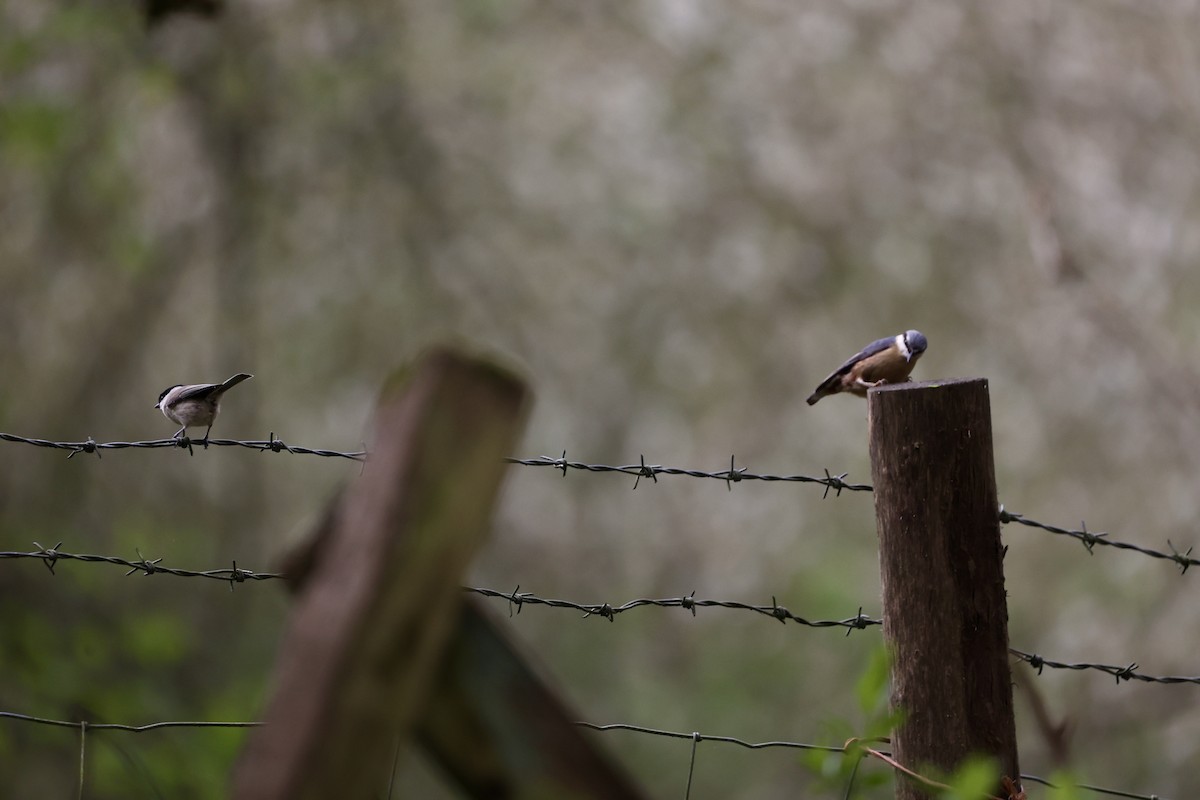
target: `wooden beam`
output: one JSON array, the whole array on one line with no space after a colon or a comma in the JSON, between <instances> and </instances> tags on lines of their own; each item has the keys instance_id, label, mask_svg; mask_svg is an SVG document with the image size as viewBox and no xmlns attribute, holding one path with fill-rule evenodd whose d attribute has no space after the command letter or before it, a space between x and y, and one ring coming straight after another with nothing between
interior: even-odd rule
<instances>
[{"instance_id":1,"label":"wooden beam","mask_svg":"<svg viewBox=\"0 0 1200 800\"><path fill-rule=\"evenodd\" d=\"M420 743L470 797L517 800L638 800L644 794L575 723L579 719L546 683L500 622L474 597L461 608L460 623L441 670L439 683L427 716L421 722L418 733Z\"/></svg>"},{"instance_id":2,"label":"wooden beam","mask_svg":"<svg viewBox=\"0 0 1200 800\"><path fill-rule=\"evenodd\" d=\"M521 382L499 369L445 351L426 356L409 383L397 377L384 388L377 410L371 455L362 476L352 483L328 521L329 531L310 564L281 645L263 727L252 736L235 772L234 796L246 800L279 800L295 798L367 797L382 788L397 736L410 731L424 711L448 642L460 618L461 575L488 531L492 508L505 468L502 458L513 450L523 425L527 393Z\"/></svg>"}]
</instances>

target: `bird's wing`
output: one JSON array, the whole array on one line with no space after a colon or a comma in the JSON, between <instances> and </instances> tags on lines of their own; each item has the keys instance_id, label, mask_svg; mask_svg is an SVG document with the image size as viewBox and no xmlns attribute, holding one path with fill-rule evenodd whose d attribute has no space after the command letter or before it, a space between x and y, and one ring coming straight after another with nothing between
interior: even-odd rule
<instances>
[{"instance_id":1,"label":"bird's wing","mask_svg":"<svg viewBox=\"0 0 1200 800\"><path fill-rule=\"evenodd\" d=\"M831 373L820 383L806 402L812 405L824 396L833 392L838 381L854 367L854 365L867 358L888 348L894 340L894 337L886 337L875 341L865 347L845 362L837 369Z\"/></svg>"},{"instance_id":2,"label":"bird's wing","mask_svg":"<svg viewBox=\"0 0 1200 800\"><path fill-rule=\"evenodd\" d=\"M896 337L885 337L872 342L845 362L826 379L846 374L855 364L890 347Z\"/></svg>"},{"instance_id":3,"label":"bird's wing","mask_svg":"<svg viewBox=\"0 0 1200 800\"><path fill-rule=\"evenodd\" d=\"M178 395L175 399L176 402L180 400L206 397L219 387L219 384L199 384L182 387Z\"/></svg>"}]
</instances>

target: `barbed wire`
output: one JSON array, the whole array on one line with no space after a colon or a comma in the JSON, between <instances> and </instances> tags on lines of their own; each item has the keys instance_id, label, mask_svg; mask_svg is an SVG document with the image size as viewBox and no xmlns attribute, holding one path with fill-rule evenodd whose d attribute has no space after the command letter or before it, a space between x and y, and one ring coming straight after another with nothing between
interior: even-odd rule
<instances>
[{"instance_id":1,"label":"barbed wire","mask_svg":"<svg viewBox=\"0 0 1200 800\"><path fill-rule=\"evenodd\" d=\"M489 598L505 600L509 605L510 616L519 613L525 604L580 611L585 618L594 616L613 621L618 614L641 607L682 608L696 615L696 609L714 607L750 612L786 623L791 622L812 628L845 628L847 637L852 631L883 625L883 620L864 615L861 605L856 616L838 620L813 620L795 614L772 598L772 605L758 605L736 601L696 598L694 593L679 597L655 599L639 598L621 603L588 603L540 597L529 592L521 592L519 586L508 592L482 587L462 587L463 591ZM56 564L63 560L117 565L127 569L126 576L138 573L143 575L164 574L179 577L194 577L225 581L233 588L234 584L248 581L281 580L286 577L282 573L258 572L238 567L235 560L232 567L206 570L190 570L163 565L161 558L147 559L138 551L136 560L112 556L72 553L60 550L61 542L48 548L34 541L35 551L0 551L0 559L35 559L41 561L53 575ZM1136 671L1137 662L1124 666L1056 661L1010 647L1012 655L1028 663L1040 673L1046 668L1077 671L1088 670L1100 671L1113 676L1117 681L1134 680L1164 684L1200 684L1200 677L1147 675Z\"/></svg>"},{"instance_id":2,"label":"barbed wire","mask_svg":"<svg viewBox=\"0 0 1200 800\"><path fill-rule=\"evenodd\" d=\"M511 617L514 605L518 614L524 604L542 605L557 608L567 608L583 612L584 617L597 616L613 621L616 615L635 608L650 606L690 610L695 617L697 608L716 607L753 612L776 619L785 624L789 621L813 628L841 627L846 629L846 634L872 626L882 625L882 621L864 615L860 606L856 616L841 620L810 620L794 614L785 607L779 605L773 595L771 605L757 605L725 600L697 599L694 592L689 595L675 598L655 599L640 598L617 605L606 603L578 603L574 601L542 598L527 592L522 593L519 586L510 593L486 588L463 587L464 591L488 597L508 600Z\"/></svg>"},{"instance_id":3,"label":"barbed wire","mask_svg":"<svg viewBox=\"0 0 1200 800\"><path fill-rule=\"evenodd\" d=\"M750 472L748 467L737 467L735 456L731 456L728 469L709 471L647 463L644 456L640 456L638 464L615 465L599 464L567 460L565 449L560 457L542 456L527 458L507 457L505 463L534 467L551 467L566 475L569 470L599 473L617 473L636 477L632 489L637 489L644 477L656 482L659 475L672 475L724 481L730 491L733 484L746 481L810 483L824 487L823 499L832 491L838 496L844 491L873 492L873 485L846 482L847 473L832 474L825 468L823 476L796 474L781 475ZM102 450L134 448L152 449L171 448L186 449L194 455L194 446L241 447L260 451L283 452L366 462L367 450L341 451L286 444L271 432L267 440L242 440L222 439L196 440L187 437L130 442L97 442L90 437L84 441L57 441L21 436L0 432L0 440L48 448L69 450L68 459L80 453L96 454L99 458ZM1003 524L1015 523L1079 540L1090 554L1097 544L1175 563L1183 575L1190 567L1200 565L1200 559L1191 557L1192 547L1181 553L1168 539L1168 552L1110 538L1108 534L1088 531L1085 522L1076 530L1041 522L1007 510L1002 504L999 509L999 521Z\"/></svg>"},{"instance_id":4,"label":"barbed wire","mask_svg":"<svg viewBox=\"0 0 1200 800\"><path fill-rule=\"evenodd\" d=\"M618 473L635 476L634 489L638 488L641 478L649 478L656 483L658 475L679 475L697 478L720 480L725 482L731 491L733 484L743 481L814 483L825 487L825 497L833 489L838 496L843 491L873 491L870 485L849 483L844 480L849 473L831 474L826 468L824 477L797 474L791 475L779 475L752 473L745 467L737 467L735 456L730 456L730 465L728 469L713 472L646 463L644 455L640 457L639 464L619 465L592 464L567 460L565 449L561 457L540 456L535 458L505 458L506 463L535 467L550 467L560 470L565 477L568 470L576 470L600 473Z\"/></svg>"},{"instance_id":5,"label":"barbed wire","mask_svg":"<svg viewBox=\"0 0 1200 800\"><path fill-rule=\"evenodd\" d=\"M1153 558L1172 561L1180 568L1181 574L1185 574L1191 566L1200 565L1200 560L1189 557L1193 550L1190 546L1186 551L1180 553L1168 539L1170 553L1159 551L1122 541L1110 539L1107 533L1097 533L1088 531L1085 522L1081 522L1081 528L1077 530L1059 527L1027 518L1022 515L1007 511L1002 503L999 510L1001 524L1015 523L1049 532L1053 534L1067 536L1081 541L1090 555L1096 545L1111 547L1120 550L1136 552Z\"/></svg>"},{"instance_id":6,"label":"barbed wire","mask_svg":"<svg viewBox=\"0 0 1200 800\"><path fill-rule=\"evenodd\" d=\"M618 605L606 603L588 604L539 597L527 592L521 593L519 584L513 591L507 592L481 587L462 587L463 591L491 598L508 600L511 616L514 605L518 614L524 604L573 609L583 612L585 616L600 616L612 621L617 614L643 606L676 607L687 609L695 616L697 608L716 607L749 611L777 619L783 623L790 621L813 628L842 627L848 632L882 624L881 620L864 615L861 606L854 617L841 620L810 620L795 614L779 604L773 596L771 606L749 604L736 601L696 598L694 594L676 598L656 599L640 598ZM53 575L58 561L72 561L113 564L127 569L126 576L137 573L147 576L157 574L215 579L229 582L231 590L234 584L248 581L281 580L287 577L281 573L259 572L239 567L235 559L232 568L193 570L162 565L162 558L148 559L137 549L137 560L111 556L73 553L61 550L62 541L51 547L45 547L37 542L33 543L37 549L32 551L0 551L0 559L35 559L41 561Z\"/></svg>"},{"instance_id":7,"label":"barbed wire","mask_svg":"<svg viewBox=\"0 0 1200 800\"><path fill-rule=\"evenodd\" d=\"M136 549L137 561L111 556L71 553L60 550L62 542L48 548L34 541L37 550L25 552L17 551L0 551L0 559L36 559L42 561L49 571L54 575L56 563L61 560L69 560L94 563L106 563L128 568L127 576L136 573L144 575L165 574L181 577L197 577L228 581L232 590L235 583L276 579L284 579L280 573L258 572L238 567L236 559L232 563L232 567L206 570L193 570L170 567L162 564L162 558L147 559Z\"/></svg>"},{"instance_id":8,"label":"barbed wire","mask_svg":"<svg viewBox=\"0 0 1200 800\"><path fill-rule=\"evenodd\" d=\"M848 635L853 630L883 625L883 620L863 615L861 606L856 617L839 620L809 620L796 615L777 603L774 597L770 606L728 601L695 599L694 594L676 598L656 599L639 598L622 604L600 603L582 603L566 600L542 598L527 592L519 592L519 586L514 591L506 592L484 588L463 587L464 591L508 601L511 616L527 604L583 611L584 617L597 616L613 621L617 614L639 607L683 608L692 611L693 617L697 607L719 607L753 612L765 616L775 618L784 623L791 621L813 628L844 627ZM1071 670L1098 670L1114 676L1118 681L1133 680L1166 684L1200 683L1200 677L1154 676L1136 672L1138 664L1133 663L1126 667L1096 664L1059 662L1010 647L1010 654L1028 663L1041 673L1044 668Z\"/></svg>"},{"instance_id":9,"label":"barbed wire","mask_svg":"<svg viewBox=\"0 0 1200 800\"><path fill-rule=\"evenodd\" d=\"M575 721L575 725L600 732L623 731L666 738L692 741L693 755L688 779L690 784L695 762L695 748L701 741L729 744L753 750L781 748L845 754L852 746L860 746L866 740L852 739L841 746L825 745L783 740L752 742L737 737L665 730L624 723L599 724L586 721ZM226 728L232 729L264 727L267 723L260 721L162 721L139 725L120 723L104 723L55 719L8 711L0 711L0 718L49 726L71 728L85 734L90 731L105 730L134 733L139 733L172 728L197 729ZM1078 788L1106 795L1134 800L1168 800L1159 794L1140 794L1079 783L1074 785ZM1031 781L1056 789L1055 783L1038 776L1024 773L1020 776L1023 781Z\"/></svg>"},{"instance_id":10,"label":"barbed wire","mask_svg":"<svg viewBox=\"0 0 1200 800\"><path fill-rule=\"evenodd\" d=\"M95 454L99 457L102 450L135 448L144 449L174 448L185 449L194 455L193 446L206 447L242 447L260 451L283 452L332 458L342 458L361 462L366 460L367 454L365 450L347 452L288 444L277 438L272 430L267 440L193 439L186 437L127 442L120 441L98 442L90 437L83 441L56 441L26 437L0 432L0 440L46 448L70 450L69 459L80 453Z\"/></svg>"},{"instance_id":11,"label":"barbed wire","mask_svg":"<svg viewBox=\"0 0 1200 800\"><path fill-rule=\"evenodd\" d=\"M1103 672L1114 677L1119 685L1120 681L1129 680L1165 684L1200 684L1200 677L1176 676L1155 676L1137 672L1139 665L1135 662L1122 666L1088 663L1072 663L1052 661L1036 654L1029 653L1010 647L1010 654L1028 663L1040 673L1045 668L1080 671L1091 670Z\"/></svg>"},{"instance_id":12,"label":"barbed wire","mask_svg":"<svg viewBox=\"0 0 1200 800\"><path fill-rule=\"evenodd\" d=\"M642 478L649 478L657 482L657 475L676 475L725 481L730 491L733 484L744 480L813 483L826 487L823 498L833 489L838 496L843 490L858 492L873 492L873 485L845 482L848 473L832 474L826 469L824 477L804 475L774 475L749 472L747 467L738 467L734 456L730 456L730 468L713 472L647 463L643 454L638 464L618 465L596 464L567 460L565 449L560 457L540 456L533 458L506 458L507 463L524 466L556 468L565 476L569 470L599 473L618 473L635 476L634 489L638 487ZM1078 539L1090 554L1096 545L1139 553L1146 556L1175 563L1184 574L1191 566L1200 565L1200 559L1191 558L1192 547L1182 553L1168 540L1169 553L1109 538L1108 533L1089 533L1084 522L1078 531L1040 522L1009 511L1002 504L999 509L999 520L1002 524L1015 523Z\"/></svg>"}]
</instances>

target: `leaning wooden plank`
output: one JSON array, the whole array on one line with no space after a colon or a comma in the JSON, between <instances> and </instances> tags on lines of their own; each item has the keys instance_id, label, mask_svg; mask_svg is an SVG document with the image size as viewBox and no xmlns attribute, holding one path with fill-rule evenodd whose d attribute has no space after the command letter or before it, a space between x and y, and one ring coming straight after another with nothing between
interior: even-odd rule
<instances>
[{"instance_id":1,"label":"leaning wooden plank","mask_svg":"<svg viewBox=\"0 0 1200 800\"><path fill-rule=\"evenodd\" d=\"M644 795L574 722L577 718L533 670L532 659L522 654L512 638L475 598L468 598L440 672L441 678L424 719L418 725L419 741L472 798L505 798L513 800L636 800Z\"/></svg>"},{"instance_id":2,"label":"leaning wooden plank","mask_svg":"<svg viewBox=\"0 0 1200 800\"><path fill-rule=\"evenodd\" d=\"M297 597L280 649L263 726L250 739L234 775L234 797L249 800L370 796L381 787L397 737L408 735L426 703L447 642L459 619L461 577L474 551L486 537L493 504L505 468L502 458L513 450L522 427L527 394L522 382L489 365L444 351L426 357L406 384L395 378L385 387L377 410L371 455L362 476L351 484L334 514Z\"/></svg>"}]
</instances>

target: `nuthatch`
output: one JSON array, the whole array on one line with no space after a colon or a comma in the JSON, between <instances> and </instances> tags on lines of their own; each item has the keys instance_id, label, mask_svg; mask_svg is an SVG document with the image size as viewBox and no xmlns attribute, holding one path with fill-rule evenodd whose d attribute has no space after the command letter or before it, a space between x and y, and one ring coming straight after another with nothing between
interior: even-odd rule
<instances>
[{"instance_id":1,"label":"nuthatch","mask_svg":"<svg viewBox=\"0 0 1200 800\"><path fill-rule=\"evenodd\" d=\"M910 380L909 376L916 362L927 347L926 337L917 330L909 330L899 335L880 339L868 345L849 359L823 381L806 401L811 406L827 395L848 392L865 397L869 388L889 383L901 383Z\"/></svg>"},{"instance_id":2,"label":"nuthatch","mask_svg":"<svg viewBox=\"0 0 1200 800\"><path fill-rule=\"evenodd\" d=\"M208 426L203 441L207 442L209 432L219 411L219 402L225 392L239 383L254 376L240 372L220 384L176 385L163 390L155 407L161 410L168 419L183 426L174 436L177 438L185 433L187 428L203 425Z\"/></svg>"}]
</instances>

